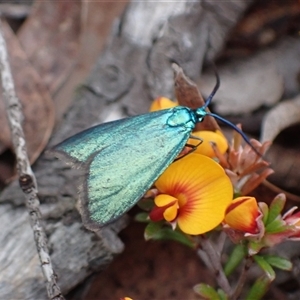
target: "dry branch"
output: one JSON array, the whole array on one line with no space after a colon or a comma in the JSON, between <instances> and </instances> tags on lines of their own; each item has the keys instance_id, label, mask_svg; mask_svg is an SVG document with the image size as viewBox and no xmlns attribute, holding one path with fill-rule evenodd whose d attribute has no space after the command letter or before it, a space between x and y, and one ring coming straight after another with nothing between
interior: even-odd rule
<instances>
[{"instance_id":1,"label":"dry branch","mask_svg":"<svg viewBox=\"0 0 300 300\"><path fill-rule=\"evenodd\" d=\"M47 287L48 297L51 299L64 299L56 282L56 276L54 272L49 253L45 231L43 227L41 214L39 206L40 204L37 194L37 187L35 175L32 171L26 149L26 143L22 126L23 115L20 102L16 95L14 84L9 63L6 45L0 23L0 65L1 81L3 92L3 99L5 103L7 115L11 131L13 145L17 160L17 167L19 178L19 183L21 188L25 195L27 209L30 217L30 221L33 232L37 250L39 256L40 262L44 276L47 282Z\"/></svg>"}]
</instances>

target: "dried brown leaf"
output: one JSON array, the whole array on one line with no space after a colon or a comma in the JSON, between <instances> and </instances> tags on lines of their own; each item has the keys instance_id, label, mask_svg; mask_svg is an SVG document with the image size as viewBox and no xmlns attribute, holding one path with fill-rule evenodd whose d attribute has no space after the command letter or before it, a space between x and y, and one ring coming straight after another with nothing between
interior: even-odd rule
<instances>
[{"instance_id":1,"label":"dried brown leaf","mask_svg":"<svg viewBox=\"0 0 300 300\"><path fill-rule=\"evenodd\" d=\"M23 126L25 134L30 162L33 163L41 153L48 141L54 125L54 111L53 104L47 89L40 80L40 76L37 74L28 61L26 55L23 51L16 37L8 25L3 21L3 29L9 55L9 60L11 67L17 95L21 101L24 117L24 121ZM9 148L11 145L10 131L8 126L6 114L3 101L0 101L0 141Z\"/></svg>"},{"instance_id":2,"label":"dried brown leaf","mask_svg":"<svg viewBox=\"0 0 300 300\"><path fill-rule=\"evenodd\" d=\"M74 91L85 79L88 75L90 70L95 63L105 43L107 43L107 38L112 29L112 24L124 9L126 5L126 1L102 2L104 1L92 1L84 0L81 5L82 13L80 33L81 31L80 44L80 49L78 58L78 62L75 66L70 75L59 90L53 97L56 113L56 121L61 119L73 100Z\"/></svg>"},{"instance_id":3,"label":"dried brown leaf","mask_svg":"<svg viewBox=\"0 0 300 300\"><path fill-rule=\"evenodd\" d=\"M68 76L76 64L79 51L80 28L81 22L81 7L82 5L80 0L66 0L62 1L36 1L32 12L19 31L18 36L21 44L34 67L50 90L52 94L57 90Z\"/></svg>"},{"instance_id":4,"label":"dried brown leaf","mask_svg":"<svg viewBox=\"0 0 300 300\"><path fill-rule=\"evenodd\" d=\"M174 73L175 77L174 79L175 83L175 92L177 100L179 104L185 106L195 109L204 105L205 101L200 93L196 84L189 78L185 75L181 67L175 64L173 64ZM208 115L201 123L196 124L195 130L212 130L210 131L221 130L218 124L214 118ZM206 111L209 111L208 107Z\"/></svg>"}]
</instances>

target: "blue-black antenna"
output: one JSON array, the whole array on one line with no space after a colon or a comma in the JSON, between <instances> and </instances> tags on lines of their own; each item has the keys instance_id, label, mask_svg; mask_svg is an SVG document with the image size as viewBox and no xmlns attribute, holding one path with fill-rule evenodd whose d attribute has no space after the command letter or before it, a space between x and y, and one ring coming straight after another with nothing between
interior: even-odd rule
<instances>
[{"instance_id":1,"label":"blue-black antenna","mask_svg":"<svg viewBox=\"0 0 300 300\"><path fill-rule=\"evenodd\" d=\"M229 121L218 115L213 113L209 112L206 111L206 115L213 117L218 120L219 120L225 124L232 128L241 135L244 140L255 152L255 153L261 157L262 155L252 144L250 140L244 132L238 127ZM205 109L208 107L219 88L220 86L220 78L216 69L214 67L214 71L216 76L216 84L213 90L206 100L204 105L203 108Z\"/></svg>"},{"instance_id":2,"label":"blue-black antenna","mask_svg":"<svg viewBox=\"0 0 300 300\"><path fill-rule=\"evenodd\" d=\"M207 108L211 102L214 96L218 90L220 86L220 78L216 70L213 71L215 71L216 79L217 80L216 83L215 88L214 86L213 90L206 100L204 106L204 108Z\"/></svg>"}]
</instances>

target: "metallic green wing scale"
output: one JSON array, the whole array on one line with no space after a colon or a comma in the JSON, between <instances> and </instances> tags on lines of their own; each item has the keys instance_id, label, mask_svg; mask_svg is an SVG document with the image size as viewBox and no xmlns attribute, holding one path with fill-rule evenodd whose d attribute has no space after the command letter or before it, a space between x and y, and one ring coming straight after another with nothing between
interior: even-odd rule
<instances>
[{"instance_id":1,"label":"metallic green wing scale","mask_svg":"<svg viewBox=\"0 0 300 300\"><path fill-rule=\"evenodd\" d=\"M123 119L98 125L82 132L64 141L53 149L57 156L86 171L86 175L83 179L83 192L81 193L80 206L83 221L88 228L94 230L115 220L131 208L145 193L162 173L172 162L184 147L196 122L195 115L191 109L179 106L174 108Z\"/></svg>"}]
</instances>

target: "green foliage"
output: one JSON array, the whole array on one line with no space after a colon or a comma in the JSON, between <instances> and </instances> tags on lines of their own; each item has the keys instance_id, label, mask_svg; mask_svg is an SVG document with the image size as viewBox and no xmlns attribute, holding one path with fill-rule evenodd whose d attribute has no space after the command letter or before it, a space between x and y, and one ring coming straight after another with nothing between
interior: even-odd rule
<instances>
[{"instance_id":1,"label":"green foliage","mask_svg":"<svg viewBox=\"0 0 300 300\"><path fill-rule=\"evenodd\" d=\"M150 215L146 212L140 212L142 213L138 213L135 217L135 219L134 217L135 221L145 223L149 223L149 220L148 215Z\"/></svg>"},{"instance_id":2,"label":"green foliage","mask_svg":"<svg viewBox=\"0 0 300 300\"><path fill-rule=\"evenodd\" d=\"M254 284L251 288L246 297L245 300L260 300L264 296L268 289L270 282L268 277L264 276L262 276L256 280Z\"/></svg>"},{"instance_id":3,"label":"green foliage","mask_svg":"<svg viewBox=\"0 0 300 300\"><path fill-rule=\"evenodd\" d=\"M245 246L241 244L237 244L239 245L236 245L231 254L229 257L229 258L224 267L224 271L226 276L228 276L239 266L241 262L245 257L247 253L247 250Z\"/></svg>"},{"instance_id":4,"label":"green foliage","mask_svg":"<svg viewBox=\"0 0 300 300\"><path fill-rule=\"evenodd\" d=\"M270 205L269 208L269 212L267 220L265 224L267 225L274 221L279 215L283 209L285 204L285 198L284 198L280 195L276 196Z\"/></svg>"},{"instance_id":5,"label":"green foliage","mask_svg":"<svg viewBox=\"0 0 300 300\"><path fill-rule=\"evenodd\" d=\"M154 207L154 203L153 198L142 198L137 204L142 210L149 211Z\"/></svg>"},{"instance_id":6,"label":"green foliage","mask_svg":"<svg viewBox=\"0 0 300 300\"><path fill-rule=\"evenodd\" d=\"M267 233L277 233L284 232L286 229L286 227L282 219L276 219L271 222L267 224L266 228L265 228Z\"/></svg>"},{"instance_id":7,"label":"green foliage","mask_svg":"<svg viewBox=\"0 0 300 300\"><path fill-rule=\"evenodd\" d=\"M288 260L284 258L273 255L264 255L263 258L272 266L278 269L280 269L286 271L291 271L292 269L292 263Z\"/></svg>"},{"instance_id":8,"label":"green foliage","mask_svg":"<svg viewBox=\"0 0 300 300\"><path fill-rule=\"evenodd\" d=\"M218 289L217 291L219 295L220 299L221 300L228 300L229 299L225 292L221 289Z\"/></svg>"},{"instance_id":9,"label":"green foliage","mask_svg":"<svg viewBox=\"0 0 300 300\"><path fill-rule=\"evenodd\" d=\"M253 254L257 253L261 250L264 245L262 243L254 241L249 241L248 246L248 250L249 254L253 255Z\"/></svg>"},{"instance_id":10,"label":"green foliage","mask_svg":"<svg viewBox=\"0 0 300 300\"><path fill-rule=\"evenodd\" d=\"M194 286L194 291L204 299L209 300L221 300L223 299L215 289L209 285L207 284L201 283Z\"/></svg>"},{"instance_id":11,"label":"green foliage","mask_svg":"<svg viewBox=\"0 0 300 300\"><path fill-rule=\"evenodd\" d=\"M255 261L265 273L265 274L270 282L274 280L276 276L275 272L271 265L266 261L264 257L257 255L253 256L253 257Z\"/></svg>"},{"instance_id":12,"label":"green foliage","mask_svg":"<svg viewBox=\"0 0 300 300\"><path fill-rule=\"evenodd\" d=\"M164 222L150 222L146 227L144 234L145 239L148 240L152 239L153 240L171 240L179 242L191 248L195 248L195 244L191 239L189 236L178 230L174 230L168 227L163 226Z\"/></svg>"}]
</instances>

